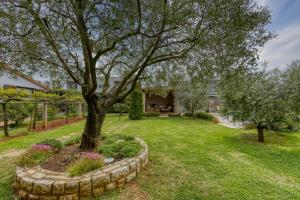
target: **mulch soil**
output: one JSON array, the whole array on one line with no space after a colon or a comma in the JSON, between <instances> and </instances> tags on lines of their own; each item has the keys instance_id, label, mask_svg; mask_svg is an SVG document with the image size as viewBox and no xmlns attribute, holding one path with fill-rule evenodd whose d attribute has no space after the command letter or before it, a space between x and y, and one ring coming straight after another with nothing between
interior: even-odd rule
<instances>
[{"instance_id":1,"label":"mulch soil","mask_svg":"<svg viewBox=\"0 0 300 200\"><path fill-rule=\"evenodd\" d=\"M73 162L79 158L79 154L82 152L86 152L87 151L79 148L79 144L74 144L76 145L72 145L64 147L58 152L56 153L46 161L40 165L43 168L47 170L58 172L64 172L69 165Z\"/></svg>"}]
</instances>

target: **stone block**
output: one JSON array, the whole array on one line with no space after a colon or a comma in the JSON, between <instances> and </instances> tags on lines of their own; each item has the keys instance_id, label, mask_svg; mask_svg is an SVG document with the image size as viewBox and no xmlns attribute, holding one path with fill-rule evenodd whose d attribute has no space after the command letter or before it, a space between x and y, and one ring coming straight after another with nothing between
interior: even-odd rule
<instances>
[{"instance_id":1,"label":"stone block","mask_svg":"<svg viewBox=\"0 0 300 200\"><path fill-rule=\"evenodd\" d=\"M115 181L119 179L128 175L129 173L129 166L124 166L120 167L112 171L111 172L111 181Z\"/></svg>"},{"instance_id":2,"label":"stone block","mask_svg":"<svg viewBox=\"0 0 300 200\"><path fill-rule=\"evenodd\" d=\"M129 164L130 169L130 173L135 172L137 168L137 164L136 161L131 161Z\"/></svg>"},{"instance_id":3,"label":"stone block","mask_svg":"<svg viewBox=\"0 0 300 200\"><path fill-rule=\"evenodd\" d=\"M19 190L18 193L18 197L22 200L24 199L25 200L27 199L27 192L23 190Z\"/></svg>"},{"instance_id":4,"label":"stone block","mask_svg":"<svg viewBox=\"0 0 300 200\"><path fill-rule=\"evenodd\" d=\"M137 169L136 170L137 174L139 174L141 170L141 167L140 162L137 162Z\"/></svg>"},{"instance_id":5,"label":"stone block","mask_svg":"<svg viewBox=\"0 0 300 200\"><path fill-rule=\"evenodd\" d=\"M40 179L44 177L45 176L47 175L43 173L36 173L31 176L32 177L36 179Z\"/></svg>"},{"instance_id":6,"label":"stone block","mask_svg":"<svg viewBox=\"0 0 300 200\"><path fill-rule=\"evenodd\" d=\"M52 194L57 195L59 195L64 194L64 190L65 182L63 181L56 181L53 183L52 190Z\"/></svg>"},{"instance_id":7,"label":"stone block","mask_svg":"<svg viewBox=\"0 0 300 200\"><path fill-rule=\"evenodd\" d=\"M112 182L112 183L106 185L106 189L109 190L115 189L116 187L116 182Z\"/></svg>"},{"instance_id":8,"label":"stone block","mask_svg":"<svg viewBox=\"0 0 300 200\"><path fill-rule=\"evenodd\" d=\"M33 183L33 193L36 194L49 194L50 196L51 192L51 189L53 182L52 180L38 180Z\"/></svg>"},{"instance_id":9,"label":"stone block","mask_svg":"<svg viewBox=\"0 0 300 200\"><path fill-rule=\"evenodd\" d=\"M126 177L126 182L129 182L136 178L137 174L138 173L134 172L130 174Z\"/></svg>"},{"instance_id":10,"label":"stone block","mask_svg":"<svg viewBox=\"0 0 300 200\"><path fill-rule=\"evenodd\" d=\"M96 187L98 188L93 188L93 196L97 196L102 194L102 192L103 194L105 190L104 187Z\"/></svg>"},{"instance_id":11,"label":"stone block","mask_svg":"<svg viewBox=\"0 0 300 200\"><path fill-rule=\"evenodd\" d=\"M110 175L109 173L105 173L100 172L96 173L93 175L92 182L94 188L103 186L110 182Z\"/></svg>"},{"instance_id":12,"label":"stone block","mask_svg":"<svg viewBox=\"0 0 300 200\"><path fill-rule=\"evenodd\" d=\"M36 174L36 170L32 169L28 169L26 172L30 175L34 174L35 172Z\"/></svg>"},{"instance_id":13,"label":"stone block","mask_svg":"<svg viewBox=\"0 0 300 200\"><path fill-rule=\"evenodd\" d=\"M80 196L91 196L92 194L92 188L91 179L89 178L85 178L87 179L82 179L80 182Z\"/></svg>"},{"instance_id":14,"label":"stone block","mask_svg":"<svg viewBox=\"0 0 300 200\"><path fill-rule=\"evenodd\" d=\"M32 191L33 182L36 180L26 177L24 177L20 179L20 184L21 188L28 192Z\"/></svg>"},{"instance_id":15,"label":"stone block","mask_svg":"<svg viewBox=\"0 0 300 200\"><path fill-rule=\"evenodd\" d=\"M79 185L78 181L69 181L71 182L66 182L65 187L65 194L71 194L79 191Z\"/></svg>"},{"instance_id":16,"label":"stone block","mask_svg":"<svg viewBox=\"0 0 300 200\"><path fill-rule=\"evenodd\" d=\"M28 200L39 200L39 196L37 195L32 194L28 194L28 198L27 196Z\"/></svg>"},{"instance_id":17,"label":"stone block","mask_svg":"<svg viewBox=\"0 0 300 200\"><path fill-rule=\"evenodd\" d=\"M59 200L79 200L79 196L76 194L71 194L73 195L67 195L61 196L60 195Z\"/></svg>"},{"instance_id":18,"label":"stone block","mask_svg":"<svg viewBox=\"0 0 300 200\"><path fill-rule=\"evenodd\" d=\"M120 188L124 186L126 181L126 177L122 178L117 181L117 187Z\"/></svg>"},{"instance_id":19,"label":"stone block","mask_svg":"<svg viewBox=\"0 0 300 200\"><path fill-rule=\"evenodd\" d=\"M148 156L147 152L145 151L143 151L139 156L139 157L141 160L141 164L143 165L146 160Z\"/></svg>"},{"instance_id":20,"label":"stone block","mask_svg":"<svg viewBox=\"0 0 300 200\"><path fill-rule=\"evenodd\" d=\"M57 200L58 196L40 196L40 200Z\"/></svg>"}]
</instances>

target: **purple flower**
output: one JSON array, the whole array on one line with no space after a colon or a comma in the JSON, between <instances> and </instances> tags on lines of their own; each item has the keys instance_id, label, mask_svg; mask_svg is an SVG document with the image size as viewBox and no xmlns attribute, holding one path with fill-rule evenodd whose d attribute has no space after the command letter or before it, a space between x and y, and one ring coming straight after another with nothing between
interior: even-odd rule
<instances>
[{"instance_id":1,"label":"purple flower","mask_svg":"<svg viewBox=\"0 0 300 200\"><path fill-rule=\"evenodd\" d=\"M80 155L81 158L85 158L93 160L97 160L102 158L100 154L93 152L82 152Z\"/></svg>"},{"instance_id":2,"label":"purple flower","mask_svg":"<svg viewBox=\"0 0 300 200\"><path fill-rule=\"evenodd\" d=\"M53 148L49 145L45 144L34 144L33 146L32 144L32 149L38 151L51 151L52 149Z\"/></svg>"}]
</instances>

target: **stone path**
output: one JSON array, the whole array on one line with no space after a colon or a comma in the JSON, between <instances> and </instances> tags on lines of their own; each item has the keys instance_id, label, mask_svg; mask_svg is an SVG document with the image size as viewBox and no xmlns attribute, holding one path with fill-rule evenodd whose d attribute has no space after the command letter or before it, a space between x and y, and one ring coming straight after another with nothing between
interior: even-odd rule
<instances>
[{"instance_id":1,"label":"stone path","mask_svg":"<svg viewBox=\"0 0 300 200\"><path fill-rule=\"evenodd\" d=\"M230 128L235 128L233 129L243 128L243 126L242 122L235 122L231 120L227 117L224 117L222 116L218 113L211 113L213 116L218 118L219 119L219 123L217 124Z\"/></svg>"},{"instance_id":2,"label":"stone path","mask_svg":"<svg viewBox=\"0 0 300 200\"><path fill-rule=\"evenodd\" d=\"M0 154L0 159L15 157L22 155L26 150L27 149L10 149L6 151L5 151Z\"/></svg>"}]
</instances>

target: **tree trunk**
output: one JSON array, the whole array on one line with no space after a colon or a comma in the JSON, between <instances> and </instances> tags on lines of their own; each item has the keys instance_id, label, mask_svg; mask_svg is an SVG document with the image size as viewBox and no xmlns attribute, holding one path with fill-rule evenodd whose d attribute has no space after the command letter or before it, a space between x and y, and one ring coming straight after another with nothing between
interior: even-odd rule
<instances>
[{"instance_id":1,"label":"tree trunk","mask_svg":"<svg viewBox=\"0 0 300 200\"><path fill-rule=\"evenodd\" d=\"M34 131L36 127L36 123L37 113L38 105L37 102L34 108L34 112L33 123L32 127Z\"/></svg>"},{"instance_id":2,"label":"tree trunk","mask_svg":"<svg viewBox=\"0 0 300 200\"><path fill-rule=\"evenodd\" d=\"M81 141L81 145L80 147L84 149L91 149L97 147L98 141L101 135L101 129L106 115L106 111L102 110L98 112L92 103L87 101L88 107L87 115L84 132L83 132Z\"/></svg>"},{"instance_id":3,"label":"tree trunk","mask_svg":"<svg viewBox=\"0 0 300 200\"><path fill-rule=\"evenodd\" d=\"M6 103L3 103L2 105L4 116L4 134L6 137L9 136L8 129L8 119L6 107Z\"/></svg>"},{"instance_id":4,"label":"tree trunk","mask_svg":"<svg viewBox=\"0 0 300 200\"><path fill-rule=\"evenodd\" d=\"M258 141L260 142L264 142L264 130L262 125L258 125L257 127L258 137Z\"/></svg>"}]
</instances>

